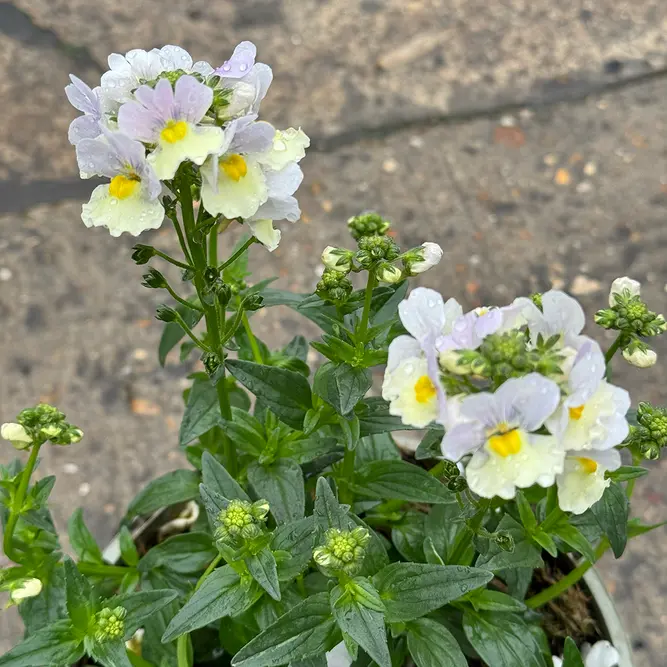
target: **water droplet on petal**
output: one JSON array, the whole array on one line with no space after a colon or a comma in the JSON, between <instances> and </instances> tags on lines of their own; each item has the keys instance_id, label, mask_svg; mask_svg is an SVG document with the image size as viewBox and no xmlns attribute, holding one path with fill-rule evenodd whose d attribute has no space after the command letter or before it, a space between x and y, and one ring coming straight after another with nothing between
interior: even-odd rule
<instances>
[{"instance_id":1,"label":"water droplet on petal","mask_svg":"<svg viewBox=\"0 0 667 667\"><path fill-rule=\"evenodd\" d=\"M246 71L247 69L247 65L245 64L241 64L239 68L241 72L242 71Z\"/></svg>"},{"instance_id":2,"label":"water droplet on petal","mask_svg":"<svg viewBox=\"0 0 667 667\"><path fill-rule=\"evenodd\" d=\"M429 299L427 302L428 307L433 308L436 306L436 301L432 299Z\"/></svg>"}]
</instances>

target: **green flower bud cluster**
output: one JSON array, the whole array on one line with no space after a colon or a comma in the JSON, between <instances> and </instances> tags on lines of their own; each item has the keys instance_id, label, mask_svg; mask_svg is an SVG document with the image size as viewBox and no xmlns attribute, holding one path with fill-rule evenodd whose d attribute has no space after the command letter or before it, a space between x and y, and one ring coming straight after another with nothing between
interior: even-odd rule
<instances>
[{"instance_id":1,"label":"green flower bud cluster","mask_svg":"<svg viewBox=\"0 0 667 667\"><path fill-rule=\"evenodd\" d=\"M645 402L640 402L637 411L637 426L632 426L625 444L646 459L653 460L660 458L662 448L667 446L667 412L664 408L654 407Z\"/></svg>"},{"instance_id":2,"label":"green flower bud cluster","mask_svg":"<svg viewBox=\"0 0 667 667\"><path fill-rule=\"evenodd\" d=\"M208 266L204 272L204 280L205 284L202 295L211 305L214 298L223 306L228 304L234 292L231 285L227 284L223 279L220 270L216 267Z\"/></svg>"},{"instance_id":3,"label":"green flower bud cluster","mask_svg":"<svg viewBox=\"0 0 667 667\"><path fill-rule=\"evenodd\" d=\"M667 324L663 316L650 310L638 294L632 295L626 290L622 292L613 294L614 305L609 308L599 310L595 316L595 322L604 328L621 331L629 336L645 337L658 335L667 330ZM622 346L626 347L627 343Z\"/></svg>"},{"instance_id":4,"label":"green flower bud cluster","mask_svg":"<svg viewBox=\"0 0 667 667\"><path fill-rule=\"evenodd\" d=\"M456 463L446 460L440 461L441 471L438 476L449 490L455 492L462 492L469 487L468 486L466 479L461 473Z\"/></svg>"},{"instance_id":5,"label":"green flower bud cluster","mask_svg":"<svg viewBox=\"0 0 667 667\"><path fill-rule=\"evenodd\" d=\"M354 257L363 269L368 269L372 268L382 261L391 262L397 259L400 254L400 250L396 243L390 237L381 235L362 236L358 242L359 249Z\"/></svg>"},{"instance_id":6,"label":"green flower bud cluster","mask_svg":"<svg viewBox=\"0 0 667 667\"><path fill-rule=\"evenodd\" d=\"M332 302L337 305L342 305L347 301L353 290L353 285L346 275L336 270L326 269L316 287L316 292L323 300Z\"/></svg>"},{"instance_id":7,"label":"green flower bud cluster","mask_svg":"<svg viewBox=\"0 0 667 667\"><path fill-rule=\"evenodd\" d=\"M351 576L358 572L361 567L366 551L366 547L370 539L369 531L362 527L357 527L350 531L348 530L331 529L326 532L324 545L318 546L313 553L314 560L326 573L332 576L341 573Z\"/></svg>"},{"instance_id":8,"label":"green flower bud cluster","mask_svg":"<svg viewBox=\"0 0 667 667\"><path fill-rule=\"evenodd\" d=\"M505 530L501 530L492 534L491 538L496 545L503 551L508 552L513 552L515 548L515 544L513 536L509 532Z\"/></svg>"},{"instance_id":9,"label":"green flower bud cluster","mask_svg":"<svg viewBox=\"0 0 667 667\"><path fill-rule=\"evenodd\" d=\"M352 217L347 222L349 231L354 239L358 241L362 238L368 236L374 236L386 234L390 227L390 222L384 219L377 213L371 212Z\"/></svg>"},{"instance_id":10,"label":"green flower bud cluster","mask_svg":"<svg viewBox=\"0 0 667 667\"><path fill-rule=\"evenodd\" d=\"M106 607L96 614L94 621L94 636L97 642L102 643L115 640L122 639L125 633L125 625L124 620L127 615L126 609L121 606L111 609Z\"/></svg>"},{"instance_id":11,"label":"green flower bud cluster","mask_svg":"<svg viewBox=\"0 0 667 667\"><path fill-rule=\"evenodd\" d=\"M227 508L220 511L217 518L217 527L215 533L215 539L224 542L236 543L258 537L262 532L262 527L266 520L269 510L269 503L265 500L260 500L253 503L246 501L234 499L229 504Z\"/></svg>"},{"instance_id":12,"label":"green flower bud cluster","mask_svg":"<svg viewBox=\"0 0 667 667\"><path fill-rule=\"evenodd\" d=\"M28 449L34 444L42 444L49 440L52 444L65 446L79 442L83 436L82 430L66 421L65 414L49 404L40 404L35 407L23 410L17 417L16 423L9 423L3 424L0 430L0 435L11 442L16 449Z\"/></svg>"}]
</instances>

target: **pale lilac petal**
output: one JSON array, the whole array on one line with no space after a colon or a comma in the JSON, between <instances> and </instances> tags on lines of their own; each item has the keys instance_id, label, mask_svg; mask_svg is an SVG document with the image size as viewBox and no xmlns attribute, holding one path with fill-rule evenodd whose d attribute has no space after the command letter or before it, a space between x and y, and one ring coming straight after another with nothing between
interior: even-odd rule
<instances>
[{"instance_id":1,"label":"pale lilac petal","mask_svg":"<svg viewBox=\"0 0 667 667\"><path fill-rule=\"evenodd\" d=\"M411 336L406 335L402 335L397 337L390 343L388 351L388 358L386 372L393 372L403 360L410 358L420 357L422 352L418 341Z\"/></svg>"},{"instance_id":2,"label":"pale lilac petal","mask_svg":"<svg viewBox=\"0 0 667 667\"><path fill-rule=\"evenodd\" d=\"M297 199L291 196L282 198L270 197L266 202L259 207L257 211L251 218L253 220L257 219L284 220L291 222L296 222L299 218L301 214L300 208Z\"/></svg>"},{"instance_id":3,"label":"pale lilac petal","mask_svg":"<svg viewBox=\"0 0 667 667\"><path fill-rule=\"evenodd\" d=\"M454 462L458 461L464 456L477 450L484 444L485 438L485 434L484 427L478 422L466 422L455 425L453 428L447 430L441 442L441 451L444 457L449 460Z\"/></svg>"},{"instance_id":4,"label":"pale lilac petal","mask_svg":"<svg viewBox=\"0 0 667 667\"><path fill-rule=\"evenodd\" d=\"M213 99L213 90L190 75L186 75L179 78L176 83L173 97L175 110L174 111L176 118L186 120L194 124L199 122L211 106Z\"/></svg>"},{"instance_id":5,"label":"pale lilac petal","mask_svg":"<svg viewBox=\"0 0 667 667\"><path fill-rule=\"evenodd\" d=\"M423 346L430 341L431 346L435 344L435 340L442 332L445 322L445 312L442 296L437 292L428 288L419 287L413 290L407 299L402 301L398 306L400 318L406 330L416 338Z\"/></svg>"},{"instance_id":6,"label":"pale lilac petal","mask_svg":"<svg viewBox=\"0 0 667 667\"><path fill-rule=\"evenodd\" d=\"M134 139L147 142L155 142L164 123L160 117L152 110L137 102L127 102L121 106L118 112L118 126L121 131Z\"/></svg>"},{"instance_id":7,"label":"pale lilac petal","mask_svg":"<svg viewBox=\"0 0 667 667\"><path fill-rule=\"evenodd\" d=\"M98 139L82 139L76 146L76 155L79 168L84 174L104 176L111 178L120 173L123 166L121 161L111 145L105 141Z\"/></svg>"},{"instance_id":8,"label":"pale lilac petal","mask_svg":"<svg viewBox=\"0 0 667 667\"><path fill-rule=\"evenodd\" d=\"M267 64L259 63L253 67L253 73L256 78L257 93L254 107L258 107L260 102L264 99L272 82L273 76L272 70Z\"/></svg>"},{"instance_id":9,"label":"pale lilac petal","mask_svg":"<svg viewBox=\"0 0 667 667\"><path fill-rule=\"evenodd\" d=\"M505 423L519 425L528 431L534 431L541 427L547 419L557 409L560 399L560 389L556 383L537 373L532 373L520 378L512 378L503 383L495 393L498 409Z\"/></svg>"},{"instance_id":10,"label":"pale lilac petal","mask_svg":"<svg viewBox=\"0 0 667 667\"><path fill-rule=\"evenodd\" d=\"M100 122L90 115L84 115L73 120L69 127L68 134L68 139L72 145L76 145L83 139L95 139L102 133Z\"/></svg>"},{"instance_id":11,"label":"pale lilac petal","mask_svg":"<svg viewBox=\"0 0 667 667\"><path fill-rule=\"evenodd\" d=\"M554 290L550 290L542 295L542 303L543 313L548 326L550 336L560 332L567 335L578 335L584 327L585 323L585 314L581 306L577 300L562 291Z\"/></svg>"},{"instance_id":12,"label":"pale lilac petal","mask_svg":"<svg viewBox=\"0 0 667 667\"><path fill-rule=\"evenodd\" d=\"M617 449L613 448L605 450L589 450L585 452L572 452L569 454L574 455L580 454L588 458L595 460L600 466L606 470L613 471L618 469L622 463L621 454Z\"/></svg>"},{"instance_id":13,"label":"pale lilac petal","mask_svg":"<svg viewBox=\"0 0 667 667\"><path fill-rule=\"evenodd\" d=\"M225 78L241 78L247 75L254 64L256 53L256 46L251 42L245 41L237 45L230 59L224 62L223 65L216 69L216 73Z\"/></svg>"},{"instance_id":14,"label":"pale lilac petal","mask_svg":"<svg viewBox=\"0 0 667 667\"><path fill-rule=\"evenodd\" d=\"M166 67L166 71L177 71L175 70L191 71L193 67L193 59L187 51L181 47L174 45L167 45L158 50Z\"/></svg>"},{"instance_id":15,"label":"pale lilac petal","mask_svg":"<svg viewBox=\"0 0 667 667\"><path fill-rule=\"evenodd\" d=\"M303 172L299 166L293 163L281 170L276 172L272 171L265 172L266 181L269 194L269 197L281 198L285 198L293 195L300 185L303 179Z\"/></svg>"},{"instance_id":16,"label":"pale lilac petal","mask_svg":"<svg viewBox=\"0 0 667 667\"><path fill-rule=\"evenodd\" d=\"M160 79L153 90L152 106L147 104L162 121L166 121L177 118L177 110L174 98L174 91L171 82L166 79Z\"/></svg>"},{"instance_id":17,"label":"pale lilac petal","mask_svg":"<svg viewBox=\"0 0 667 667\"><path fill-rule=\"evenodd\" d=\"M99 100L95 92L80 79L70 73L70 80L73 82L65 87L65 92L68 99L72 105L78 110L86 114L100 117L100 109Z\"/></svg>"},{"instance_id":18,"label":"pale lilac petal","mask_svg":"<svg viewBox=\"0 0 667 667\"><path fill-rule=\"evenodd\" d=\"M474 330L476 335L481 342L485 337L494 333L499 329L503 322L503 314L499 308L493 308L481 315L479 315L475 323Z\"/></svg>"},{"instance_id":19,"label":"pale lilac petal","mask_svg":"<svg viewBox=\"0 0 667 667\"><path fill-rule=\"evenodd\" d=\"M261 153L271 148L276 129L269 123L264 121L260 121L246 124L242 126L237 126L236 132L233 143L233 148L236 152L248 154L249 153Z\"/></svg>"},{"instance_id":20,"label":"pale lilac petal","mask_svg":"<svg viewBox=\"0 0 667 667\"><path fill-rule=\"evenodd\" d=\"M137 170L142 169L146 162L145 155L145 149L142 143L134 140L121 132L116 132L106 131L105 136L115 154L121 164L129 164L133 169Z\"/></svg>"},{"instance_id":21,"label":"pale lilac petal","mask_svg":"<svg viewBox=\"0 0 667 667\"><path fill-rule=\"evenodd\" d=\"M574 407L583 405L593 396L605 374L605 365L604 356L597 342L589 338L582 342L575 359L573 366L568 378L570 392L565 405Z\"/></svg>"},{"instance_id":22,"label":"pale lilac petal","mask_svg":"<svg viewBox=\"0 0 667 667\"><path fill-rule=\"evenodd\" d=\"M584 657L586 667L618 667L620 660L620 653L614 648L610 642L603 640L597 642L587 650L582 650L582 657Z\"/></svg>"},{"instance_id":23,"label":"pale lilac petal","mask_svg":"<svg viewBox=\"0 0 667 667\"><path fill-rule=\"evenodd\" d=\"M468 396L462 400L460 409L462 418L483 424L486 428L495 428L500 422L504 421L504 417L503 413L499 411L498 403L494 395L489 392L481 392L476 394Z\"/></svg>"}]
</instances>

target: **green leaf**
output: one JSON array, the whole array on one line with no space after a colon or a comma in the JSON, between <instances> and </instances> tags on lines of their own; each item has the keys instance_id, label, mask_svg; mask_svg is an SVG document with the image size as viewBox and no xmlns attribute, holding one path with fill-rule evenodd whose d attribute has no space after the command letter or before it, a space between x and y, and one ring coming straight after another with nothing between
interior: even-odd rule
<instances>
[{"instance_id":1,"label":"green leaf","mask_svg":"<svg viewBox=\"0 0 667 667\"><path fill-rule=\"evenodd\" d=\"M185 332L179 324L175 322L171 322L166 324L163 330L158 349L159 362L161 366L165 366L167 355L180 341L185 336ZM203 315L201 311L194 310L183 305L178 304L175 309L183 318L187 325L192 328L199 322Z\"/></svg>"},{"instance_id":2,"label":"green leaf","mask_svg":"<svg viewBox=\"0 0 667 667\"><path fill-rule=\"evenodd\" d=\"M288 552L292 558L278 561L278 580L283 581L290 581L304 571L312 558L312 553L316 531L314 516L309 516L293 522L285 523L277 527L272 535L271 548L274 552L281 551Z\"/></svg>"},{"instance_id":3,"label":"green leaf","mask_svg":"<svg viewBox=\"0 0 667 667\"><path fill-rule=\"evenodd\" d=\"M404 425L400 417L389 415L389 404L383 399L379 397L370 397L362 400L356 407L355 412L360 421L361 436L364 436L398 430L414 430L414 428Z\"/></svg>"},{"instance_id":4,"label":"green leaf","mask_svg":"<svg viewBox=\"0 0 667 667\"><path fill-rule=\"evenodd\" d=\"M40 508L46 503L55 483L56 479L55 475L50 475L38 480L30 490L29 494L29 498L31 502L31 508L36 509Z\"/></svg>"},{"instance_id":5,"label":"green leaf","mask_svg":"<svg viewBox=\"0 0 667 667\"><path fill-rule=\"evenodd\" d=\"M220 425L222 421L216 387L208 378L196 378L189 392L185 411L179 433L179 444L183 447L215 426Z\"/></svg>"},{"instance_id":6,"label":"green leaf","mask_svg":"<svg viewBox=\"0 0 667 667\"><path fill-rule=\"evenodd\" d=\"M321 593L310 597L291 609L274 623L247 644L232 658L232 666L237 667L275 667L325 653L339 643L341 637L331 611L328 593Z\"/></svg>"},{"instance_id":7,"label":"green leaf","mask_svg":"<svg viewBox=\"0 0 667 667\"><path fill-rule=\"evenodd\" d=\"M503 569L520 568L537 568L543 565L540 551L534 544L521 525L506 513L496 529L509 532L514 541L514 550L510 552L503 551L495 542L491 541L487 553L480 555L474 565L496 572Z\"/></svg>"},{"instance_id":8,"label":"green leaf","mask_svg":"<svg viewBox=\"0 0 667 667\"><path fill-rule=\"evenodd\" d=\"M83 517L83 510L79 507L72 515L68 522L68 533L71 545L79 559L85 562L97 563L99 564L103 563L102 553L93 536L85 524Z\"/></svg>"},{"instance_id":9,"label":"green leaf","mask_svg":"<svg viewBox=\"0 0 667 667\"><path fill-rule=\"evenodd\" d=\"M423 549L424 542L426 537L424 528L425 524L426 515L421 512L413 511L408 511L400 521L392 526L391 538L394 546L407 561L422 562L426 559Z\"/></svg>"},{"instance_id":10,"label":"green leaf","mask_svg":"<svg viewBox=\"0 0 667 667\"><path fill-rule=\"evenodd\" d=\"M427 432L422 439L415 452L415 460L425 460L437 458L442 456L440 446L443 437L444 431L442 430L432 430Z\"/></svg>"},{"instance_id":11,"label":"green leaf","mask_svg":"<svg viewBox=\"0 0 667 667\"><path fill-rule=\"evenodd\" d=\"M452 497L449 503L433 506L426 516L424 525L426 536L430 538L436 551L446 563L450 562L457 541L461 533L466 531L465 517L456 499Z\"/></svg>"},{"instance_id":12,"label":"green leaf","mask_svg":"<svg viewBox=\"0 0 667 667\"><path fill-rule=\"evenodd\" d=\"M382 598L387 610L387 622L407 622L425 615L479 587L483 586L493 578L493 574L486 570L461 566L446 566L412 563L391 563L374 577L373 581Z\"/></svg>"},{"instance_id":13,"label":"green leaf","mask_svg":"<svg viewBox=\"0 0 667 667\"><path fill-rule=\"evenodd\" d=\"M383 294L379 290L374 290L371 311L372 315L371 320L372 324L376 326L397 317L398 309L398 305L405 297L408 287L408 281L407 280L390 287Z\"/></svg>"},{"instance_id":14,"label":"green leaf","mask_svg":"<svg viewBox=\"0 0 667 667\"><path fill-rule=\"evenodd\" d=\"M119 534L119 540L121 555L124 561L128 566L132 567L136 566L139 561L139 555L133 538L129 530L126 526L121 526Z\"/></svg>"},{"instance_id":15,"label":"green leaf","mask_svg":"<svg viewBox=\"0 0 667 667\"><path fill-rule=\"evenodd\" d=\"M139 571L147 572L152 569L164 566L180 574L192 574L204 570L219 553L213 543L210 535L202 532L191 532L173 536L153 547L140 559L138 566Z\"/></svg>"},{"instance_id":16,"label":"green leaf","mask_svg":"<svg viewBox=\"0 0 667 667\"><path fill-rule=\"evenodd\" d=\"M481 589L468 596L468 600L476 610L500 611L519 612L525 611L526 605L521 601L502 592L486 589Z\"/></svg>"},{"instance_id":17,"label":"green leaf","mask_svg":"<svg viewBox=\"0 0 667 667\"><path fill-rule=\"evenodd\" d=\"M384 433L364 437L358 443L356 460L358 465L379 460L397 460L402 457L390 433Z\"/></svg>"},{"instance_id":18,"label":"green leaf","mask_svg":"<svg viewBox=\"0 0 667 667\"><path fill-rule=\"evenodd\" d=\"M463 618L463 624L466 636L484 662L495 667L547 667L540 649L539 643L530 631L529 626L518 616L504 612L498 612L465 610Z\"/></svg>"},{"instance_id":19,"label":"green leaf","mask_svg":"<svg viewBox=\"0 0 667 667\"><path fill-rule=\"evenodd\" d=\"M542 530L538 530L531 535L533 541L543 548L553 557L557 557L558 553L558 549L553 539L549 534Z\"/></svg>"},{"instance_id":20,"label":"green leaf","mask_svg":"<svg viewBox=\"0 0 667 667\"><path fill-rule=\"evenodd\" d=\"M468 663L455 638L444 626L433 620L426 618L422 618L409 623L407 627L407 643L409 652L418 667L467 667Z\"/></svg>"},{"instance_id":21,"label":"green leaf","mask_svg":"<svg viewBox=\"0 0 667 667\"><path fill-rule=\"evenodd\" d=\"M124 622L125 626L124 640L129 640L139 627L143 626L152 616L160 611L177 598L177 592L169 589L157 589L159 590L142 591L135 593L129 593L117 595L104 601L104 605L111 608L122 606L127 612Z\"/></svg>"},{"instance_id":22,"label":"green leaf","mask_svg":"<svg viewBox=\"0 0 667 667\"><path fill-rule=\"evenodd\" d=\"M353 486L356 492L374 498L390 499L394 498L412 502L420 502L436 504L450 503L453 495L445 486L423 469L413 464L400 460L373 461L364 465L357 472Z\"/></svg>"},{"instance_id":23,"label":"green leaf","mask_svg":"<svg viewBox=\"0 0 667 667\"><path fill-rule=\"evenodd\" d=\"M276 561L272 551L268 548L264 548L257 553L246 557L244 561L250 573L255 580L274 600L281 601L281 594Z\"/></svg>"},{"instance_id":24,"label":"green leaf","mask_svg":"<svg viewBox=\"0 0 667 667\"><path fill-rule=\"evenodd\" d=\"M567 637L565 642L562 667L585 667L585 664L575 642L571 637Z\"/></svg>"},{"instance_id":25,"label":"green leaf","mask_svg":"<svg viewBox=\"0 0 667 667\"><path fill-rule=\"evenodd\" d=\"M90 619L93 613L93 608L92 589L87 579L80 573L72 560L68 556L64 561L64 566L66 581L66 600L68 615L74 627L79 631L85 634L87 631Z\"/></svg>"},{"instance_id":26,"label":"green leaf","mask_svg":"<svg viewBox=\"0 0 667 667\"><path fill-rule=\"evenodd\" d=\"M114 641L101 644L95 642L91 642L88 648L91 656L95 661L104 667L132 667L124 642L120 641Z\"/></svg>"},{"instance_id":27,"label":"green leaf","mask_svg":"<svg viewBox=\"0 0 667 667\"><path fill-rule=\"evenodd\" d=\"M299 465L295 462L288 459L280 459L267 467L256 462L251 463L247 471L248 479L257 497L266 499L269 503L270 510L277 523L283 523L304 517L305 507L305 496L303 474Z\"/></svg>"},{"instance_id":28,"label":"green leaf","mask_svg":"<svg viewBox=\"0 0 667 667\"><path fill-rule=\"evenodd\" d=\"M219 515L222 510L228 508L229 502L227 499L205 485L201 483L199 487L200 496L209 520L209 524L214 530L217 525Z\"/></svg>"},{"instance_id":29,"label":"green leaf","mask_svg":"<svg viewBox=\"0 0 667 667\"><path fill-rule=\"evenodd\" d=\"M41 571L40 575L43 587L40 595L23 601L18 608L25 626L26 637L67 616L66 603L66 584L64 568L56 566Z\"/></svg>"},{"instance_id":30,"label":"green leaf","mask_svg":"<svg viewBox=\"0 0 667 667\"><path fill-rule=\"evenodd\" d=\"M209 452L205 451L202 456L202 480L204 485L229 500L236 499L250 501L249 496L229 473L223 465Z\"/></svg>"},{"instance_id":31,"label":"green leaf","mask_svg":"<svg viewBox=\"0 0 667 667\"><path fill-rule=\"evenodd\" d=\"M600 528L609 540L614 555L617 559L623 554L627 541L627 525L629 509L629 501L622 487L617 482L612 482L598 502L593 505L590 509Z\"/></svg>"},{"instance_id":32,"label":"green leaf","mask_svg":"<svg viewBox=\"0 0 667 667\"><path fill-rule=\"evenodd\" d=\"M69 621L59 621L32 634L0 658L0 667L35 667L39 665L68 665L77 661L84 654L81 640L75 637Z\"/></svg>"},{"instance_id":33,"label":"green leaf","mask_svg":"<svg viewBox=\"0 0 667 667\"><path fill-rule=\"evenodd\" d=\"M551 533L555 536L559 538L567 545L580 553L591 562L595 562L596 558L593 547L580 530L571 524L562 522L551 528Z\"/></svg>"},{"instance_id":34,"label":"green leaf","mask_svg":"<svg viewBox=\"0 0 667 667\"><path fill-rule=\"evenodd\" d=\"M346 586L338 585L331 590L330 601L334 617L340 629L358 643L369 656L381 667L391 667L391 661L387 641L384 616L383 612L368 607L359 600L356 590L353 595L348 589L350 584Z\"/></svg>"},{"instance_id":35,"label":"green leaf","mask_svg":"<svg viewBox=\"0 0 667 667\"><path fill-rule=\"evenodd\" d=\"M331 528L345 530L349 527L351 522L347 514L347 507L341 506L335 496L326 478L321 477L317 480L316 493L316 497L314 509L314 516L319 529L323 532Z\"/></svg>"},{"instance_id":36,"label":"green leaf","mask_svg":"<svg viewBox=\"0 0 667 667\"><path fill-rule=\"evenodd\" d=\"M309 348L308 340L303 335L296 335L282 350L285 355L289 357L294 357L306 362Z\"/></svg>"},{"instance_id":37,"label":"green leaf","mask_svg":"<svg viewBox=\"0 0 667 667\"><path fill-rule=\"evenodd\" d=\"M290 426L299 429L302 425L306 411L312 407L312 399L310 387L307 380L303 375L286 369L253 363L248 361L228 359L225 363L231 374L258 398L282 420Z\"/></svg>"},{"instance_id":38,"label":"green leaf","mask_svg":"<svg viewBox=\"0 0 667 667\"><path fill-rule=\"evenodd\" d=\"M636 518L628 521L628 537L631 538L638 536L667 525L667 521L654 524L645 525L641 523L641 520Z\"/></svg>"},{"instance_id":39,"label":"green leaf","mask_svg":"<svg viewBox=\"0 0 667 667\"><path fill-rule=\"evenodd\" d=\"M232 420L223 420L222 425L225 433L236 445L239 449L256 457L261 455L266 445L266 439L263 426L255 417L245 410L237 408L232 408Z\"/></svg>"},{"instance_id":40,"label":"green leaf","mask_svg":"<svg viewBox=\"0 0 667 667\"><path fill-rule=\"evenodd\" d=\"M213 571L168 625L162 638L163 643L169 642L183 634L205 626L227 616L238 616L251 607L262 596L262 590L256 582L246 575L243 580L230 566L226 565Z\"/></svg>"},{"instance_id":41,"label":"green leaf","mask_svg":"<svg viewBox=\"0 0 667 667\"><path fill-rule=\"evenodd\" d=\"M640 466L621 466L616 470L607 472L606 477L616 482L623 482L642 477L648 475L649 470Z\"/></svg>"},{"instance_id":42,"label":"green leaf","mask_svg":"<svg viewBox=\"0 0 667 667\"><path fill-rule=\"evenodd\" d=\"M191 500L198 496L200 479L198 472L183 469L170 472L150 482L131 502L127 512L129 516L148 514L164 507Z\"/></svg>"},{"instance_id":43,"label":"green leaf","mask_svg":"<svg viewBox=\"0 0 667 667\"><path fill-rule=\"evenodd\" d=\"M353 367L346 363L338 364L328 362L319 368L314 377L313 391L336 410L339 415L348 415L365 395L372 385L371 373L368 369Z\"/></svg>"},{"instance_id":44,"label":"green leaf","mask_svg":"<svg viewBox=\"0 0 667 667\"><path fill-rule=\"evenodd\" d=\"M306 463L328 454L337 453L342 457L344 453L344 449L338 445L337 439L332 437L326 437L312 436L308 438L283 442L279 448L279 457L292 459L300 464Z\"/></svg>"},{"instance_id":45,"label":"green leaf","mask_svg":"<svg viewBox=\"0 0 667 667\"><path fill-rule=\"evenodd\" d=\"M375 574L389 563L389 557L383 539L359 517L354 513L350 511L347 516L350 521L350 527L359 526L363 527L369 532L370 540L366 547L366 554L359 574L363 576L371 576Z\"/></svg>"},{"instance_id":46,"label":"green leaf","mask_svg":"<svg viewBox=\"0 0 667 667\"><path fill-rule=\"evenodd\" d=\"M427 563L431 564L442 565L446 565L442 558L437 551L433 542L431 538L427 537L424 541L423 548L424 553Z\"/></svg>"},{"instance_id":47,"label":"green leaf","mask_svg":"<svg viewBox=\"0 0 667 667\"><path fill-rule=\"evenodd\" d=\"M537 527L538 523L529 502L521 491L517 491L516 496L516 504L519 511L520 518L523 525L527 532L532 533Z\"/></svg>"}]
</instances>

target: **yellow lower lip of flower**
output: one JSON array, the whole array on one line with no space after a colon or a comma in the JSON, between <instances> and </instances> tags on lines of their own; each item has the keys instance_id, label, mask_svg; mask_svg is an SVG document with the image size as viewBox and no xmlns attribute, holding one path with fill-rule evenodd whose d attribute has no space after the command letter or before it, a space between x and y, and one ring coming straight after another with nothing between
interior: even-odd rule
<instances>
[{"instance_id":1,"label":"yellow lower lip of flower","mask_svg":"<svg viewBox=\"0 0 667 667\"><path fill-rule=\"evenodd\" d=\"M502 433L489 437L488 442L489 446L495 453L504 458L521 452L522 442L521 436L518 429L514 429L504 433Z\"/></svg>"},{"instance_id":2,"label":"yellow lower lip of flower","mask_svg":"<svg viewBox=\"0 0 667 667\"><path fill-rule=\"evenodd\" d=\"M248 169L245 159L240 154L233 154L225 159L220 161L219 164L229 178L237 182L242 178L246 176Z\"/></svg>"},{"instance_id":3,"label":"yellow lower lip of flower","mask_svg":"<svg viewBox=\"0 0 667 667\"><path fill-rule=\"evenodd\" d=\"M118 199L125 199L129 197L134 193L140 182L137 178L133 178L120 174L112 179L109 185L109 194Z\"/></svg>"},{"instance_id":4,"label":"yellow lower lip of flower","mask_svg":"<svg viewBox=\"0 0 667 667\"><path fill-rule=\"evenodd\" d=\"M577 421L581 418L585 405L574 407L569 408L569 416L571 420Z\"/></svg>"},{"instance_id":5,"label":"yellow lower lip of flower","mask_svg":"<svg viewBox=\"0 0 667 667\"><path fill-rule=\"evenodd\" d=\"M423 404L428 403L436 394L436 388L431 380L427 375L422 375L417 381L414 386L415 396L417 402Z\"/></svg>"},{"instance_id":6,"label":"yellow lower lip of flower","mask_svg":"<svg viewBox=\"0 0 667 667\"><path fill-rule=\"evenodd\" d=\"M184 139L187 133L188 127L186 121L175 121L171 120L167 124L160 134L161 139L168 143L175 143Z\"/></svg>"},{"instance_id":7,"label":"yellow lower lip of flower","mask_svg":"<svg viewBox=\"0 0 667 667\"><path fill-rule=\"evenodd\" d=\"M577 457L577 460L581 466L584 472L588 474L592 474L596 472L598 468L598 464L595 460L585 457Z\"/></svg>"}]
</instances>

